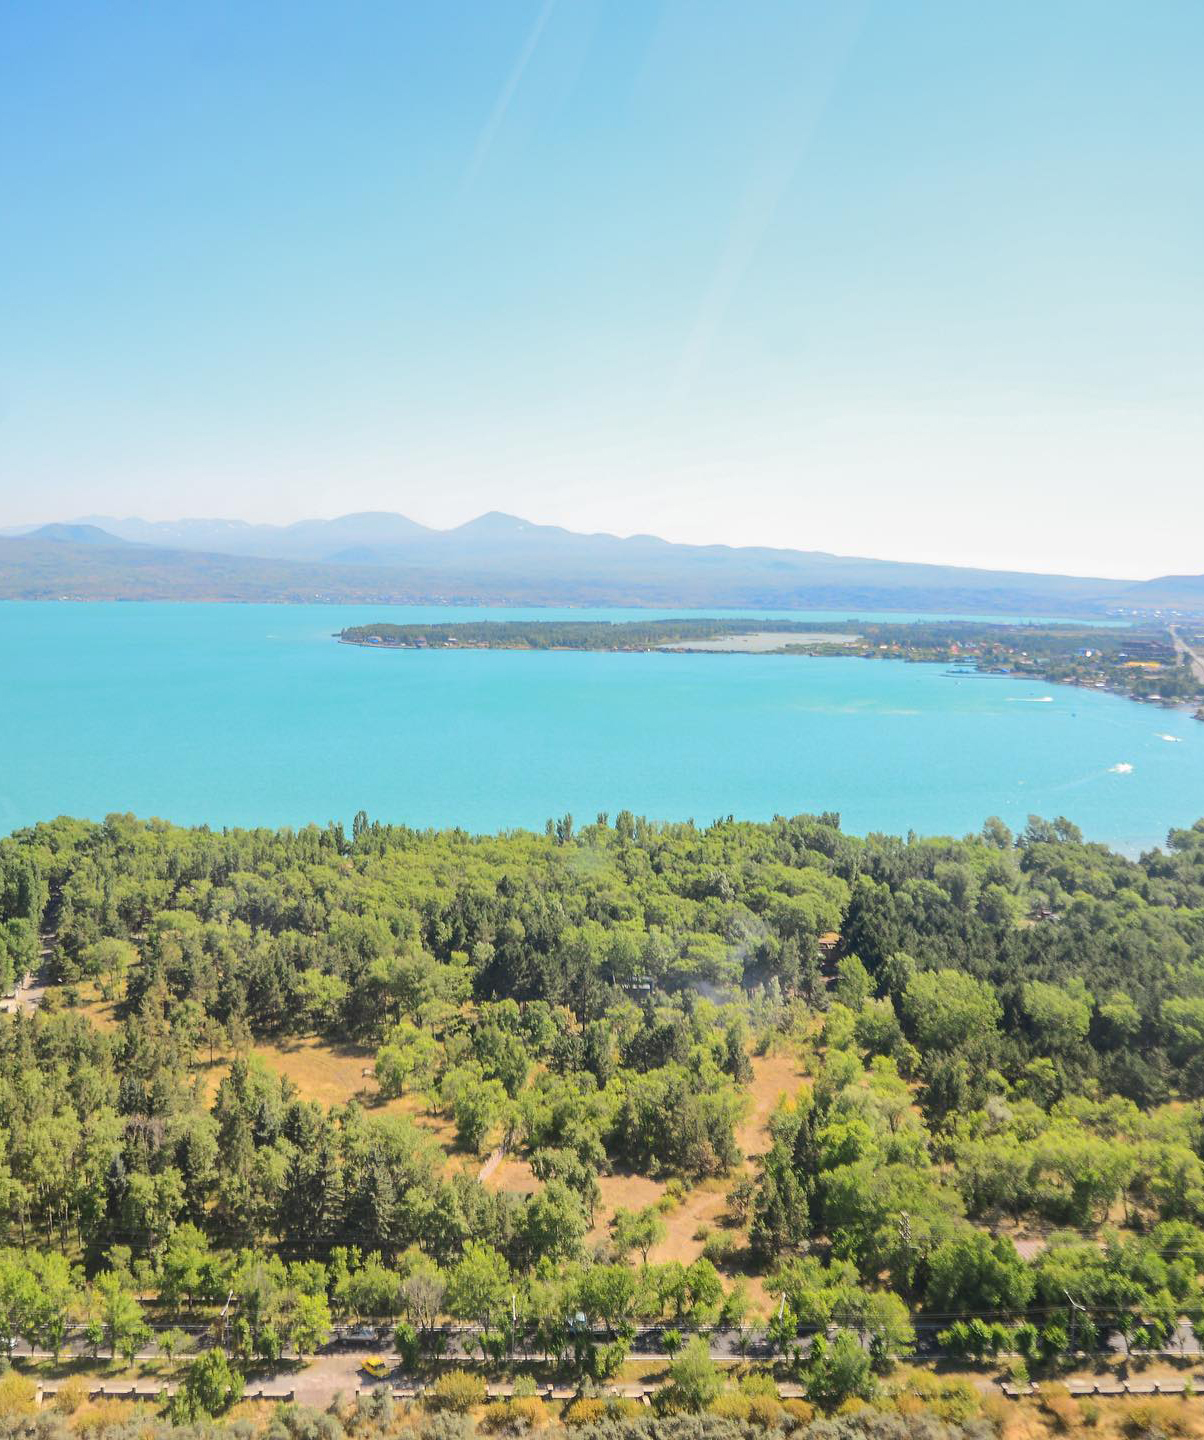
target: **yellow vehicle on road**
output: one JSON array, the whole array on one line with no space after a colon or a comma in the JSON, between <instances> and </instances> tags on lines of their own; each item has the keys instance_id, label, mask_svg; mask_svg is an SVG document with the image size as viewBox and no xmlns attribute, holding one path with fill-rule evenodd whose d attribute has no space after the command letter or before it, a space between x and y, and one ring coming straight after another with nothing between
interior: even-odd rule
<instances>
[{"instance_id":1,"label":"yellow vehicle on road","mask_svg":"<svg viewBox=\"0 0 1204 1440\"><path fill-rule=\"evenodd\" d=\"M369 1356L363 1363L362 1370L375 1379L384 1380L390 1373L392 1368L382 1356Z\"/></svg>"}]
</instances>

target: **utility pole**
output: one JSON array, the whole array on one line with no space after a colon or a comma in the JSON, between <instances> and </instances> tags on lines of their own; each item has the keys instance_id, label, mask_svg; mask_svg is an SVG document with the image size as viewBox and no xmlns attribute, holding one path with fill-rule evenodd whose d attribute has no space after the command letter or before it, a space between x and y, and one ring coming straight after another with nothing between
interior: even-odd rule
<instances>
[{"instance_id":1,"label":"utility pole","mask_svg":"<svg viewBox=\"0 0 1204 1440\"><path fill-rule=\"evenodd\" d=\"M912 1262L912 1237L910 1215L907 1210L902 1210L899 1217L899 1233L900 1241L905 1253L906 1277L907 1291L910 1297L913 1285Z\"/></svg>"},{"instance_id":2,"label":"utility pole","mask_svg":"<svg viewBox=\"0 0 1204 1440\"><path fill-rule=\"evenodd\" d=\"M1070 1353L1072 1357L1077 1353L1077 1315L1080 1310L1085 1312L1085 1308L1074 1299L1064 1287L1063 1292L1071 1307Z\"/></svg>"}]
</instances>

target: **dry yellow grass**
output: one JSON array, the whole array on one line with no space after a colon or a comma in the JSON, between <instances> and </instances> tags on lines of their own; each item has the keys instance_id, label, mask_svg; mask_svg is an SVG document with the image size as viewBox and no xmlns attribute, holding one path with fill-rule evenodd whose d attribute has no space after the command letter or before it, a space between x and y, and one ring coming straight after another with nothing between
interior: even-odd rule
<instances>
[{"instance_id":1,"label":"dry yellow grass","mask_svg":"<svg viewBox=\"0 0 1204 1440\"><path fill-rule=\"evenodd\" d=\"M750 1111L736 1131L736 1137L742 1151L749 1159L765 1154L769 1147L768 1122L780 1099L793 1096L801 1087L806 1077L796 1058L788 1053L752 1057L753 1078L749 1088L752 1104Z\"/></svg>"},{"instance_id":2,"label":"dry yellow grass","mask_svg":"<svg viewBox=\"0 0 1204 1440\"><path fill-rule=\"evenodd\" d=\"M70 1429L77 1434L90 1435L126 1425L138 1412L139 1407L137 1402L113 1398L104 1398L86 1403L70 1418Z\"/></svg>"},{"instance_id":3,"label":"dry yellow grass","mask_svg":"<svg viewBox=\"0 0 1204 1440\"><path fill-rule=\"evenodd\" d=\"M114 1002L105 1000L101 995L97 984L93 981L81 981L75 987L80 1002L72 1008L72 1012L84 1015L101 1031L111 1032L119 1028L120 1022L116 1015Z\"/></svg>"},{"instance_id":4,"label":"dry yellow grass","mask_svg":"<svg viewBox=\"0 0 1204 1440\"><path fill-rule=\"evenodd\" d=\"M10 1370L0 1377L0 1418L11 1420L32 1416L36 1411L36 1383L29 1377L14 1370Z\"/></svg>"},{"instance_id":5,"label":"dry yellow grass","mask_svg":"<svg viewBox=\"0 0 1204 1440\"><path fill-rule=\"evenodd\" d=\"M302 1098L319 1102L325 1106L344 1104L354 1098L365 1104L375 1104L379 1097L378 1087L372 1072L375 1052L365 1047L346 1044L334 1045L320 1037L319 1036L287 1037L275 1043L257 1043L253 1053L275 1072L288 1077L295 1085Z\"/></svg>"},{"instance_id":6,"label":"dry yellow grass","mask_svg":"<svg viewBox=\"0 0 1204 1440\"><path fill-rule=\"evenodd\" d=\"M445 1150L452 1152L456 1144L454 1125L443 1116L430 1114L425 1098L411 1094L383 1102L373 1073L374 1051L368 1047L347 1043L334 1044L317 1035L282 1038L279 1042L258 1042L250 1053L274 1073L285 1076L296 1086L299 1097L329 1107L355 1101L379 1114L406 1114L420 1127L430 1132ZM211 1065L206 1054L201 1063L207 1094L211 1101L229 1068L231 1055L227 1052L218 1054ZM465 1168L472 1168L478 1163L474 1157L464 1157Z\"/></svg>"},{"instance_id":7,"label":"dry yellow grass","mask_svg":"<svg viewBox=\"0 0 1204 1440\"><path fill-rule=\"evenodd\" d=\"M486 1188L496 1191L505 1191L522 1194L532 1194L538 1189L540 1184L527 1161L507 1155L490 1173L485 1181Z\"/></svg>"}]
</instances>

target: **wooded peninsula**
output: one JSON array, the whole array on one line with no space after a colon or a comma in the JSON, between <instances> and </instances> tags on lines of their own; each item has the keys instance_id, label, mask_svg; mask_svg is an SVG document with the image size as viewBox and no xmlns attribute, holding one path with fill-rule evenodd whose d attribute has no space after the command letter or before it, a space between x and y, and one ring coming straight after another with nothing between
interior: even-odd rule
<instances>
[{"instance_id":1,"label":"wooded peninsula","mask_svg":"<svg viewBox=\"0 0 1204 1440\"><path fill-rule=\"evenodd\" d=\"M901 660L951 665L958 676L1013 676L1101 689L1157 704L1204 706L1204 631L1192 625L1184 635L1168 625L1096 626L1068 623L1005 624L967 621L931 622L792 621L766 617L677 619L653 621L484 621L405 625L382 622L345 628L337 637L341 642L382 649L484 649L630 652L749 653Z\"/></svg>"}]
</instances>

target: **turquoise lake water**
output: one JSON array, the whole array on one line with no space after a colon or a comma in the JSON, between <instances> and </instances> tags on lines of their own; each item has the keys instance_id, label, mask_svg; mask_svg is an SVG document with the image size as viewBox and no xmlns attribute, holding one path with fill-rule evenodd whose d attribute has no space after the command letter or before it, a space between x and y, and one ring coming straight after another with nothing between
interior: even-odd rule
<instances>
[{"instance_id":1,"label":"turquoise lake water","mask_svg":"<svg viewBox=\"0 0 1204 1440\"><path fill-rule=\"evenodd\" d=\"M1135 852L1204 814L1204 725L1188 715L1078 689L1003 679L950 679L941 665L774 656L409 651L383 652L336 644L332 631L374 619L646 618L685 612L466 610L433 608L8 603L0 605L0 833L61 812L96 817L118 810L213 826L349 821L355 812L420 826L458 824L477 831L542 824L568 810L581 822L625 807L654 818L710 820L729 813L755 819L804 811L837 810L848 830L963 834L994 813L1016 827L1030 814L1066 814L1093 837Z\"/></svg>"}]
</instances>

